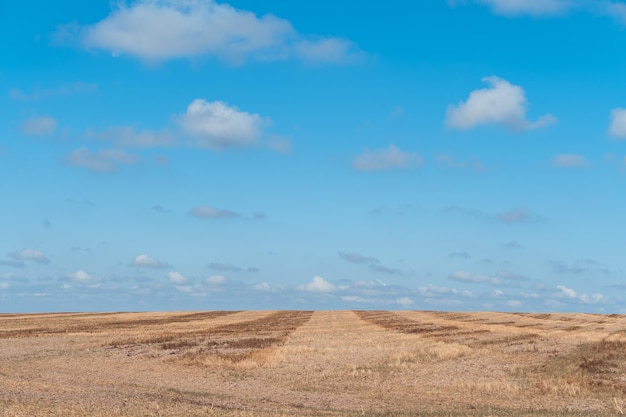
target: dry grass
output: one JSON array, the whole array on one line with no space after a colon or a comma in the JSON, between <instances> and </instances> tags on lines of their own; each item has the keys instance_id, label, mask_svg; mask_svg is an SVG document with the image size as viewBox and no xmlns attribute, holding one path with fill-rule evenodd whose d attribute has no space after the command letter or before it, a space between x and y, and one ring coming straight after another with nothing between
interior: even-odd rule
<instances>
[{"instance_id":1,"label":"dry grass","mask_svg":"<svg viewBox=\"0 0 626 417\"><path fill-rule=\"evenodd\" d=\"M358 311L313 312L295 311L243 311L233 312L0 315L0 417L17 416L331 416L617 416L626 413L626 317L620 315L473 313Z\"/></svg>"}]
</instances>

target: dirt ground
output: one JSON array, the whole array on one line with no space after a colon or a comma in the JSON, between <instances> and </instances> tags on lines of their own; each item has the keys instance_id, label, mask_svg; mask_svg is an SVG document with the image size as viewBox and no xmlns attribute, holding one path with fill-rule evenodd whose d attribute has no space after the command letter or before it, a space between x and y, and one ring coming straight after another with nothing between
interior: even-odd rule
<instances>
[{"instance_id":1,"label":"dirt ground","mask_svg":"<svg viewBox=\"0 0 626 417\"><path fill-rule=\"evenodd\" d=\"M417 311L243 311L235 312L215 312L0 315L0 416L442 416L617 416L626 413L626 316L578 314L454 313Z\"/></svg>"}]
</instances>

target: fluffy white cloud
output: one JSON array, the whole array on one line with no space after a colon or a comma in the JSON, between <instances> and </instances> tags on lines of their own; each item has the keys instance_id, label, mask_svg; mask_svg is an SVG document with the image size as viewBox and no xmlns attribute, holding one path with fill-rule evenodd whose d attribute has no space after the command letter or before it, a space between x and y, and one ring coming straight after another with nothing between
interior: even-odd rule
<instances>
[{"instance_id":1,"label":"fluffy white cloud","mask_svg":"<svg viewBox=\"0 0 626 417\"><path fill-rule=\"evenodd\" d=\"M197 146L216 149L251 146L256 144L261 134L261 129L263 125L271 123L271 119L265 119L257 114L251 114L240 110L234 106L230 106L220 101L208 102L202 99L195 99L187 108L186 113L176 119L184 131L197 140Z\"/></svg>"},{"instance_id":2,"label":"fluffy white cloud","mask_svg":"<svg viewBox=\"0 0 626 417\"><path fill-rule=\"evenodd\" d=\"M76 272L69 277L71 280L77 283L86 284L92 284L100 280L87 272L81 269Z\"/></svg>"},{"instance_id":3,"label":"fluffy white cloud","mask_svg":"<svg viewBox=\"0 0 626 417\"><path fill-rule=\"evenodd\" d=\"M583 155L573 154L559 154L552 158L551 165L556 167L571 168L584 168L592 166L585 158Z\"/></svg>"},{"instance_id":4,"label":"fluffy white cloud","mask_svg":"<svg viewBox=\"0 0 626 417\"><path fill-rule=\"evenodd\" d=\"M526 117L528 103L526 99L524 90L519 86L514 85L507 81L494 76L481 79L490 87L472 91L466 101L454 106L449 106L447 110L446 123L448 127L455 129L471 129L481 125L492 124L501 125L512 131L521 131L535 129L547 126L556 122L556 118L549 114L543 116L535 122L530 122Z\"/></svg>"},{"instance_id":5,"label":"fluffy white cloud","mask_svg":"<svg viewBox=\"0 0 626 417\"><path fill-rule=\"evenodd\" d=\"M611 111L611 123L609 128L609 132L611 136L619 138L626 138L626 109L622 108L616 108Z\"/></svg>"},{"instance_id":6,"label":"fluffy white cloud","mask_svg":"<svg viewBox=\"0 0 626 417\"><path fill-rule=\"evenodd\" d=\"M26 248L19 251L8 254L9 257L15 260L20 261L30 261L35 262L41 264L46 264L51 261L46 257L42 251L34 249Z\"/></svg>"},{"instance_id":7,"label":"fluffy white cloud","mask_svg":"<svg viewBox=\"0 0 626 417\"><path fill-rule=\"evenodd\" d=\"M64 161L69 165L82 168L93 171L102 172L113 172L117 170L119 166L135 164L139 159L135 156L118 149L103 149L91 152L87 147L82 147L69 153Z\"/></svg>"},{"instance_id":8,"label":"fluffy white cloud","mask_svg":"<svg viewBox=\"0 0 626 417\"><path fill-rule=\"evenodd\" d=\"M134 267L143 268L163 269L168 268L168 265L157 260L152 258L144 253L140 255L136 256L133 260L129 265Z\"/></svg>"},{"instance_id":9,"label":"fluffy white cloud","mask_svg":"<svg viewBox=\"0 0 626 417\"><path fill-rule=\"evenodd\" d=\"M315 276L312 281L306 284L299 287L299 289L311 292L333 292L336 288L334 285L327 281L323 277Z\"/></svg>"},{"instance_id":10,"label":"fluffy white cloud","mask_svg":"<svg viewBox=\"0 0 626 417\"><path fill-rule=\"evenodd\" d=\"M371 150L367 149L353 160L352 166L355 170L366 171L376 171L392 169L405 169L418 167L424 163L423 159L418 153L401 151L396 145L390 145L388 148L375 150Z\"/></svg>"},{"instance_id":11,"label":"fluffy white cloud","mask_svg":"<svg viewBox=\"0 0 626 417\"><path fill-rule=\"evenodd\" d=\"M174 284L182 284L186 283L187 279L181 274L178 272L172 271L174 272L168 272L167 276L170 282Z\"/></svg>"},{"instance_id":12,"label":"fluffy white cloud","mask_svg":"<svg viewBox=\"0 0 626 417\"><path fill-rule=\"evenodd\" d=\"M240 214L229 210L223 210L208 206L199 206L193 208L189 213L191 216L201 218L231 218L240 217Z\"/></svg>"},{"instance_id":13,"label":"fluffy white cloud","mask_svg":"<svg viewBox=\"0 0 626 417\"><path fill-rule=\"evenodd\" d=\"M39 135L47 135L52 133L56 130L57 126L57 122L53 117L47 116L36 116L24 121L21 125L21 129L23 133L34 136Z\"/></svg>"},{"instance_id":14,"label":"fluffy white cloud","mask_svg":"<svg viewBox=\"0 0 626 417\"><path fill-rule=\"evenodd\" d=\"M114 55L127 54L149 62L158 62L172 59L208 55L236 64L252 59L261 61L282 60L296 57L308 62L323 63L337 63L350 62L361 54L356 46L349 41L337 38L307 38L299 34L288 21L271 15L258 17L253 13L210 0L137 0L128 5L124 2L117 2L115 8L106 18L95 24L78 27L79 41L86 47L107 50ZM57 38L62 38L67 32L67 27L57 32Z\"/></svg>"}]
</instances>

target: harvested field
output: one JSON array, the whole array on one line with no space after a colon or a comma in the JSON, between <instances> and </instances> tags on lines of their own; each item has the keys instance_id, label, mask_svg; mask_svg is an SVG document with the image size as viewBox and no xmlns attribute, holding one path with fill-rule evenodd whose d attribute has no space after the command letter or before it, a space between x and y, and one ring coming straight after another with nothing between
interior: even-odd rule
<instances>
[{"instance_id":1,"label":"harvested field","mask_svg":"<svg viewBox=\"0 0 626 417\"><path fill-rule=\"evenodd\" d=\"M76 314L0 315L0 416L434 416L617 416L626 413L626 316L579 314L448 313L423 311L241 311L237 312Z\"/></svg>"}]
</instances>

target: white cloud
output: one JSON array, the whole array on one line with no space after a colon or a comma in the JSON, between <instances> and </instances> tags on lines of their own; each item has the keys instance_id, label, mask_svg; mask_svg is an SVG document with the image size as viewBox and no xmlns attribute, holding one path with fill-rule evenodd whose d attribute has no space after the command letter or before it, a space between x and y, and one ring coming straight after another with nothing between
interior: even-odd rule
<instances>
[{"instance_id":1,"label":"white cloud","mask_svg":"<svg viewBox=\"0 0 626 417\"><path fill-rule=\"evenodd\" d=\"M626 138L626 109L622 108L616 108L611 111L611 124L609 128L609 132L611 136L619 138Z\"/></svg>"},{"instance_id":2,"label":"white cloud","mask_svg":"<svg viewBox=\"0 0 626 417\"><path fill-rule=\"evenodd\" d=\"M97 133L89 131L87 133L88 136L93 136L102 140L109 140L121 147L128 147L149 148L170 146L173 142L173 134L144 129L138 131L133 126L114 126L102 132Z\"/></svg>"},{"instance_id":3,"label":"white cloud","mask_svg":"<svg viewBox=\"0 0 626 417\"><path fill-rule=\"evenodd\" d=\"M121 150L115 149L103 149L95 151L91 151L84 146L69 153L64 161L69 165L82 168L93 171L102 172L113 172L117 170L119 166L135 164L139 159L135 156L127 153Z\"/></svg>"},{"instance_id":4,"label":"white cloud","mask_svg":"<svg viewBox=\"0 0 626 417\"><path fill-rule=\"evenodd\" d=\"M576 299L584 303L589 304L594 304L602 302L604 299L603 295L599 293L595 293L591 295L585 293L579 294L574 290L563 285L557 285L556 288L560 290L561 294L567 297L567 298Z\"/></svg>"},{"instance_id":5,"label":"white cloud","mask_svg":"<svg viewBox=\"0 0 626 417\"><path fill-rule=\"evenodd\" d=\"M79 42L86 47L107 50L114 55L127 54L148 62L158 62L174 59L209 55L234 64L240 64L248 60L268 61L298 58L306 62L321 63L341 63L352 62L362 54L354 44L347 40L333 37L319 38L304 37L295 30L289 21L270 15L258 17L252 12L237 9L229 5L211 0L137 0L128 5L124 2L117 2L115 9L104 19L97 23L76 28ZM57 31L57 39L67 36L69 24Z\"/></svg>"},{"instance_id":6,"label":"white cloud","mask_svg":"<svg viewBox=\"0 0 626 417\"><path fill-rule=\"evenodd\" d=\"M52 134L56 130L57 126L57 122L53 117L47 116L36 116L24 121L21 125L21 129L23 133L34 136L41 135L45 135Z\"/></svg>"},{"instance_id":7,"label":"white cloud","mask_svg":"<svg viewBox=\"0 0 626 417\"><path fill-rule=\"evenodd\" d=\"M217 285L224 284L227 280L227 278L225 276L221 275L215 275L208 277L206 280L207 283L211 285Z\"/></svg>"},{"instance_id":8,"label":"white cloud","mask_svg":"<svg viewBox=\"0 0 626 417\"><path fill-rule=\"evenodd\" d=\"M306 284L299 287L299 289L311 292L333 292L336 288L335 286L327 281L323 277L315 276L312 281Z\"/></svg>"},{"instance_id":9,"label":"white cloud","mask_svg":"<svg viewBox=\"0 0 626 417\"><path fill-rule=\"evenodd\" d=\"M202 99L195 99L187 108L186 113L176 119L183 130L197 140L197 146L214 149L252 146L256 144L260 136L263 125L272 123L270 119L263 118L257 114L251 114L240 110L235 106L230 106L220 101L208 102Z\"/></svg>"},{"instance_id":10,"label":"white cloud","mask_svg":"<svg viewBox=\"0 0 626 417\"><path fill-rule=\"evenodd\" d=\"M558 15L568 11L577 4L571 0L473 0L478 3L486 5L491 8L494 13L509 16L521 15L542 16L547 16Z\"/></svg>"},{"instance_id":11,"label":"white cloud","mask_svg":"<svg viewBox=\"0 0 626 417\"><path fill-rule=\"evenodd\" d=\"M411 298L407 297L400 297L395 300L396 304L406 308L410 307L413 303L414 302Z\"/></svg>"},{"instance_id":12,"label":"white cloud","mask_svg":"<svg viewBox=\"0 0 626 417\"><path fill-rule=\"evenodd\" d=\"M522 304L522 302L518 300L514 299L510 299L512 300L508 300L506 304L511 307L520 307Z\"/></svg>"},{"instance_id":13,"label":"white cloud","mask_svg":"<svg viewBox=\"0 0 626 417\"><path fill-rule=\"evenodd\" d=\"M376 171L394 169L407 169L421 166L424 162L423 158L418 153L412 152L404 152L394 145L390 145L388 148L375 150L371 150L367 149L361 154L354 159L352 165L355 170L364 171Z\"/></svg>"},{"instance_id":14,"label":"white cloud","mask_svg":"<svg viewBox=\"0 0 626 417\"><path fill-rule=\"evenodd\" d=\"M562 293L568 297L572 298L576 298L577 296L577 292L570 288L566 287L562 285L558 285L556 288L560 290Z\"/></svg>"},{"instance_id":15,"label":"white cloud","mask_svg":"<svg viewBox=\"0 0 626 417\"><path fill-rule=\"evenodd\" d=\"M76 272L69 277L72 281L83 284L90 284L94 283L98 281L98 279L87 272L81 269Z\"/></svg>"},{"instance_id":16,"label":"white cloud","mask_svg":"<svg viewBox=\"0 0 626 417\"><path fill-rule=\"evenodd\" d=\"M335 38L324 38L322 39L310 40L304 39L294 44L294 48L295 54L306 62L318 64L337 63L342 63L347 64L357 62L363 58L364 54L351 42L345 39Z\"/></svg>"},{"instance_id":17,"label":"white cloud","mask_svg":"<svg viewBox=\"0 0 626 417\"><path fill-rule=\"evenodd\" d=\"M73 94L88 93L96 91L98 87L97 84L80 82L60 85L56 87L43 89L35 88L31 93L27 93L17 88L12 88L9 92L9 97L14 100L25 101L35 101L51 97L65 96Z\"/></svg>"},{"instance_id":18,"label":"white cloud","mask_svg":"<svg viewBox=\"0 0 626 417\"><path fill-rule=\"evenodd\" d=\"M30 261L35 262L41 264L46 264L51 261L46 257L42 251L34 249L27 248L19 251L8 254L9 257L15 260L20 261Z\"/></svg>"},{"instance_id":19,"label":"white cloud","mask_svg":"<svg viewBox=\"0 0 626 417\"><path fill-rule=\"evenodd\" d=\"M570 168L584 168L592 166L585 158L583 155L573 154L559 154L551 159L551 165L555 167Z\"/></svg>"},{"instance_id":20,"label":"white cloud","mask_svg":"<svg viewBox=\"0 0 626 417\"><path fill-rule=\"evenodd\" d=\"M253 288L258 291L269 291L271 290L271 286L266 282L261 282L261 283L254 285Z\"/></svg>"},{"instance_id":21,"label":"white cloud","mask_svg":"<svg viewBox=\"0 0 626 417\"><path fill-rule=\"evenodd\" d=\"M614 2L602 1L600 5L601 12L615 18L622 23L626 23L626 4L621 2Z\"/></svg>"},{"instance_id":22,"label":"white cloud","mask_svg":"<svg viewBox=\"0 0 626 417\"><path fill-rule=\"evenodd\" d=\"M557 16L561 16L573 11L583 11L592 13L598 15L606 15L614 18L622 23L626 22L626 4L620 1L598 0L469 0L473 2L484 5L490 8L494 14L510 17L521 16L546 17ZM459 4L465 4L468 0L448 0L448 3L452 6Z\"/></svg>"},{"instance_id":23,"label":"white cloud","mask_svg":"<svg viewBox=\"0 0 626 417\"><path fill-rule=\"evenodd\" d=\"M521 131L535 129L547 126L556 122L556 118L548 114L533 122L528 121L526 116L528 103L523 89L495 76L491 76L481 79L490 87L472 91L465 102L461 102L456 106L449 106L447 110L446 123L448 127L455 129L471 129L481 125L494 124L503 126L512 131Z\"/></svg>"},{"instance_id":24,"label":"white cloud","mask_svg":"<svg viewBox=\"0 0 626 417\"><path fill-rule=\"evenodd\" d=\"M183 284L187 282L187 280L183 275L178 272L168 272L167 276L170 282L174 284Z\"/></svg>"},{"instance_id":25,"label":"white cloud","mask_svg":"<svg viewBox=\"0 0 626 417\"><path fill-rule=\"evenodd\" d=\"M194 208L188 213L192 216L200 218L233 218L240 217L240 214L229 210L223 210L208 206L199 206Z\"/></svg>"},{"instance_id":26,"label":"white cloud","mask_svg":"<svg viewBox=\"0 0 626 417\"><path fill-rule=\"evenodd\" d=\"M449 278L457 281L469 283L486 283L492 285L501 285L501 281L499 279L491 277L484 275L475 275L465 271L456 271L449 275Z\"/></svg>"},{"instance_id":27,"label":"white cloud","mask_svg":"<svg viewBox=\"0 0 626 417\"><path fill-rule=\"evenodd\" d=\"M129 265L134 267L143 268L163 269L168 268L168 265L156 260L145 254L137 255Z\"/></svg>"}]
</instances>

